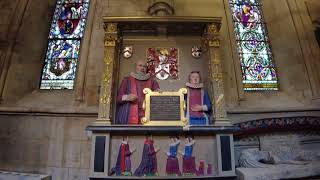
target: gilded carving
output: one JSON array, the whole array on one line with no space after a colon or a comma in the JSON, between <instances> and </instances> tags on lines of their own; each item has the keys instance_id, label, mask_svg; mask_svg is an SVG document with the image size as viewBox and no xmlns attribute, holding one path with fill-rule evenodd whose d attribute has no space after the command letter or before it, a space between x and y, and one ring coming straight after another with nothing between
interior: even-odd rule
<instances>
[{"instance_id":1,"label":"gilded carving","mask_svg":"<svg viewBox=\"0 0 320 180\"><path fill-rule=\"evenodd\" d=\"M208 46L211 47L219 48L220 46L219 32L220 28L220 24L209 24L207 27L207 32Z\"/></svg>"},{"instance_id":2,"label":"gilded carving","mask_svg":"<svg viewBox=\"0 0 320 180\"><path fill-rule=\"evenodd\" d=\"M112 81L111 83L112 75L112 64L114 56L115 49L114 48L106 47L105 53L104 64L105 62L105 67L102 82L103 80L104 89L103 94L100 100L102 104L107 105L105 104L110 104L111 100L111 95L110 97L111 92L110 92Z\"/></svg>"},{"instance_id":3,"label":"gilded carving","mask_svg":"<svg viewBox=\"0 0 320 180\"><path fill-rule=\"evenodd\" d=\"M217 37L216 37L211 40L209 40L209 46L211 47L215 47L216 48L220 47L220 39Z\"/></svg>"},{"instance_id":4,"label":"gilded carving","mask_svg":"<svg viewBox=\"0 0 320 180\"><path fill-rule=\"evenodd\" d=\"M221 64L221 60L219 59L213 59L212 62L213 65L220 65Z\"/></svg>"},{"instance_id":5,"label":"gilded carving","mask_svg":"<svg viewBox=\"0 0 320 180\"><path fill-rule=\"evenodd\" d=\"M107 47L115 47L118 39L116 35L114 34L107 34L106 32L105 37L105 41L104 46Z\"/></svg>"},{"instance_id":6,"label":"gilded carving","mask_svg":"<svg viewBox=\"0 0 320 180\"><path fill-rule=\"evenodd\" d=\"M212 78L214 80L217 82L220 81L222 81L223 76L222 73L213 73Z\"/></svg>"},{"instance_id":7,"label":"gilded carving","mask_svg":"<svg viewBox=\"0 0 320 180\"><path fill-rule=\"evenodd\" d=\"M220 30L220 24L216 24L212 23L214 24L210 24L207 26L207 30L209 34L218 34Z\"/></svg>"},{"instance_id":8,"label":"gilded carving","mask_svg":"<svg viewBox=\"0 0 320 180\"><path fill-rule=\"evenodd\" d=\"M109 114L111 106L111 92L112 80L113 68L114 54L116 50L116 46L118 38L117 35L117 24L115 23L106 23L104 29L105 27L105 33L104 44L105 48L104 53L104 70L102 78L102 86L101 91L102 93L99 100L100 100L100 105L102 108L100 109L99 116L101 118L106 118ZM106 121L110 121L109 117Z\"/></svg>"},{"instance_id":9,"label":"gilded carving","mask_svg":"<svg viewBox=\"0 0 320 180\"><path fill-rule=\"evenodd\" d=\"M105 32L108 33L117 33L117 23L106 23L105 25L104 23Z\"/></svg>"},{"instance_id":10,"label":"gilded carving","mask_svg":"<svg viewBox=\"0 0 320 180\"><path fill-rule=\"evenodd\" d=\"M219 125L222 124L226 125L230 124L230 122L225 120L226 116L225 101L224 95L223 78L221 63L221 58L219 53L220 43L219 33L220 29L220 24L211 24L207 26L207 37L210 56L209 66L210 74L212 85L213 99L215 100L213 109L216 122L214 123Z\"/></svg>"}]
</instances>

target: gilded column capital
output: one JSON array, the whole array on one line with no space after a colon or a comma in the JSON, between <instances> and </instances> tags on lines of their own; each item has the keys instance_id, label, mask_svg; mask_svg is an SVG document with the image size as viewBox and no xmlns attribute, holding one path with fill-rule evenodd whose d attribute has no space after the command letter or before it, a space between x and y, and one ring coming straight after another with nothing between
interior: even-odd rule
<instances>
[{"instance_id":1,"label":"gilded column capital","mask_svg":"<svg viewBox=\"0 0 320 180\"><path fill-rule=\"evenodd\" d=\"M105 33L104 42L104 46L107 47L114 47L116 46L116 42L118 39L118 32L117 23L105 23L104 26Z\"/></svg>"},{"instance_id":2,"label":"gilded column capital","mask_svg":"<svg viewBox=\"0 0 320 180\"><path fill-rule=\"evenodd\" d=\"M220 46L220 35L219 31L220 33L221 24L215 23L210 23L212 24L208 24L206 29L208 41L208 46L210 47L214 47L219 48Z\"/></svg>"},{"instance_id":3,"label":"gilded column capital","mask_svg":"<svg viewBox=\"0 0 320 180\"><path fill-rule=\"evenodd\" d=\"M105 33L117 33L117 23L105 23L104 26Z\"/></svg>"},{"instance_id":4,"label":"gilded column capital","mask_svg":"<svg viewBox=\"0 0 320 180\"><path fill-rule=\"evenodd\" d=\"M210 23L212 24L208 24L207 27L207 33L210 34L214 35L217 34L218 36L221 28L221 24L215 23Z\"/></svg>"}]
</instances>

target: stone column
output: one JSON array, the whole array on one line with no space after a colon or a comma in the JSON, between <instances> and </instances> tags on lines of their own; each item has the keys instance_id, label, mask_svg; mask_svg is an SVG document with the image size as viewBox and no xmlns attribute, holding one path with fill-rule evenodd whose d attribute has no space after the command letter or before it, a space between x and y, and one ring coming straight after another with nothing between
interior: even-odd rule
<instances>
[{"instance_id":1,"label":"stone column","mask_svg":"<svg viewBox=\"0 0 320 180\"><path fill-rule=\"evenodd\" d=\"M213 102L212 110L214 117L214 125L217 126L226 126L231 125L230 121L227 118L225 103L224 91L223 78L221 62L220 45L219 33L220 29L220 24L213 23L207 25L206 33L206 37L204 37L208 40L207 45L208 45L209 59L209 68L211 84L211 98Z\"/></svg>"},{"instance_id":2,"label":"stone column","mask_svg":"<svg viewBox=\"0 0 320 180\"><path fill-rule=\"evenodd\" d=\"M114 92L112 91L112 87L114 83L114 75L113 77L115 62L117 57L116 52L117 54L118 40L118 33L117 24L115 23L106 23L104 28L105 28L104 51L104 69L101 84L99 103L99 107L98 118L95 122L95 124L101 125L102 124L107 124L105 125L111 124L112 102L112 96Z\"/></svg>"}]
</instances>

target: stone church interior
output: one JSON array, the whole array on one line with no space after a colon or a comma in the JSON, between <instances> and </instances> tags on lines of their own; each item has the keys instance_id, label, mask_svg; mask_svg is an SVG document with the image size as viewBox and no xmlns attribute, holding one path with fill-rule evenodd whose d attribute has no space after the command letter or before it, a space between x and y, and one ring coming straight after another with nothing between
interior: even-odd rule
<instances>
[{"instance_id":1,"label":"stone church interior","mask_svg":"<svg viewBox=\"0 0 320 180\"><path fill-rule=\"evenodd\" d=\"M320 0L94 0L0 0L0 180L92 180L123 179L205 179L273 180L284 179L320 179Z\"/></svg>"}]
</instances>

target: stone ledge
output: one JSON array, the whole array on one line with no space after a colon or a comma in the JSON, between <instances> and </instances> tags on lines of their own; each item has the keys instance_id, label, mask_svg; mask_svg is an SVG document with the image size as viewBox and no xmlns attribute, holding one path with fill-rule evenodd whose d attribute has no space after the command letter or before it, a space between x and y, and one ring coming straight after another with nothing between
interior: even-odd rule
<instances>
[{"instance_id":1,"label":"stone ledge","mask_svg":"<svg viewBox=\"0 0 320 180\"><path fill-rule=\"evenodd\" d=\"M145 179L181 179L202 179L219 180L235 180L236 178L236 176L145 176L141 177L133 176L108 176L110 177L98 178L90 177L90 180L110 180L115 179L113 180L130 179L140 179L138 180Z\"/></svg>"},{"instance_id":2,"label":"stone ledge","mask_svg":"<svg viewBox=\"0 0 320 180\"><path fill-rule=\"evenodd\" d=\"M98 117L98 112L90 111L85 111L78 109L55 110L54 110L51 108L41 108L21 107L6 107L2 106L1 108L0 106L0 115L24 115L43 116L61 116L80 117Z\"/></svg>"},{"instance_id":3,"label":"stone ledge","mask_svg":"<svg viewBox=\"0 0 320 180\"><path fill-rule=\"evenodd\" d=\"M235 133L235 137L242 138L240 137L245 137L251 135L280 131L301 130L306 130L311 131L313 130L319 132L320 128L320 117L306 116L300 116L298 117L289 117L269 118L256 120L238 123L233 125L237 126L237 130Z\"/></svg>"},{"instance_id":4,"label":"stone ledge","mask_svg":"<svg viewBox=\"0 0 320 180\"><path fill-rule=\"evenodd\" d=\"M106 133L119 134L123 134L124 130L128 135L128 133L133 134L174 134L172 135L177 134L188 133L196 135L201 134L206 134L204 135L212 134L212 135L220 133L232 133L237 130L236 129L235 127L231 126L191 126L187 128L179 126L152 126L132 125L108 125L104 126L88 126L85 131L91 131L95 133Z\"/></svg>"}]
</instances>

